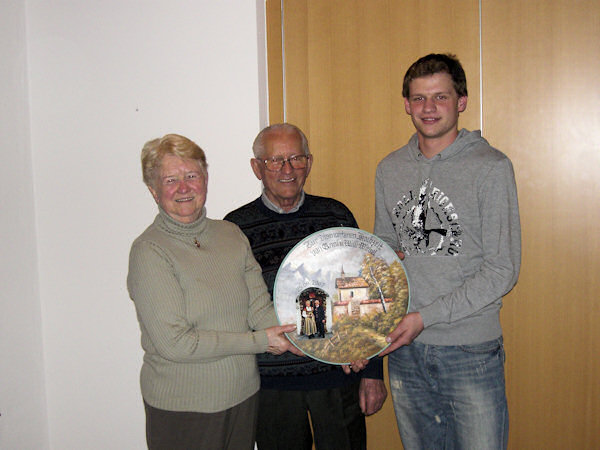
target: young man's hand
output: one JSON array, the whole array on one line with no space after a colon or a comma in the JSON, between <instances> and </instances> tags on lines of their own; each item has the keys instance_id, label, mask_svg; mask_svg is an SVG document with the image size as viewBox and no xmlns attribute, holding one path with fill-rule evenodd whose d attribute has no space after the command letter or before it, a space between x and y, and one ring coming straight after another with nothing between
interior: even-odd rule
<instances>
[{"instance_id":1,"label":"young man's hand","mask_svg":"<svg viewBox=\"0 0 600 450\"><path fill-rule=\"evenodd\" d=\"M414 313L409 313L404 317L393 331L386 337L386 341L391 344L378 356L384 356L402 346L410 344L423 330L424 326L422 318L419 312L412 312Z\"/></svg>"}]
</instances>

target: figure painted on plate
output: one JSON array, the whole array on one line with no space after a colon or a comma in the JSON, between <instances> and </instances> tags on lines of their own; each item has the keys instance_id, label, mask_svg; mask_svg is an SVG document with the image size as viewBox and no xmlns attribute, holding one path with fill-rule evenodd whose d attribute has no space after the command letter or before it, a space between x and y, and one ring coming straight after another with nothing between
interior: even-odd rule
<instances>
[{"instance_id":1,"label":"figure painted on plate","mask_svg":"<svg viewBox=\"0 0 600 450\"><path fill-rule=\"evenodd\" d=\"M305 302L305 305L302 312L302 315L304 319L304 328L303 330L305 335L310 339L314 338L317 331L317 327L314 314L314 309L312 305L311 300L307 299Z\"/></svg>"},{"instance_id":2,"label":"figure painted on plate","mask_svg":"<svg viewBox=\"0 0 600 450\"><path fill-rule=\"evenodd\" d=\"M318 337L323 338L325 337L325 326L326 322L325 311L319 299L316 299L314 303L314 311L316 326Z\"/></svg>"}]
</instances>

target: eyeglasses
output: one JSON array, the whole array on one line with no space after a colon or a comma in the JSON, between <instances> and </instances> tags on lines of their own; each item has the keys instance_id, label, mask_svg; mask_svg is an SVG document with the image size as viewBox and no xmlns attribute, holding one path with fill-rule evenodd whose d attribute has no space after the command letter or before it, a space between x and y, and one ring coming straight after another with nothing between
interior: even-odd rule
<instances>
[{"instance_id":1,"label":"eyeglasses","mask_svg":"<svg viewBox=\"0 0 600 450\"><path fill-rule=\"evenodd\" d=\"M306 155L302 154L300 155L294 155L288 158L275 157L270 159L261 160L265 165L267 170L272 171L280 171L283 167L287 161L293 169L302 169L306 167L308 161L311 157L311 155Z\"/></svg>"}]
</instances>

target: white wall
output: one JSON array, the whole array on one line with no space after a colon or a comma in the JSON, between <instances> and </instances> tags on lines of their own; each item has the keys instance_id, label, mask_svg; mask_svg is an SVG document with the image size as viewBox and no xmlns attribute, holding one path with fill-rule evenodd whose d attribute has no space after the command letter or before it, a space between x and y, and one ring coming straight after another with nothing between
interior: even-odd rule
<instances>
[{"instance_id":1,"label":"white wall","mask_svg":"<svg viewBox=\"0 0 600 450\"><path fill-rule=\"evenodd\" d=\"M40 301L39 296L34 201L29 130L29 114L27 80L26 27L24 2L2 2L0 10L0 147L2 154L0 169L0 386L0 449L47 449L46 408L45 404Z\"/></svg>"},{"instance_id":2,"label":"white wall","mask_svg":"<svg viewBox=\"0 0 600 450\"><path fill-rule=\"evenodd\" d=\"M13 279L12 289L2 291L2 323L9 321L8 330L2 328L2 397L0 401L0 448L113 449L145 448L143 408L138 379L142 355L135 311L126 291L127 256L131 242L152 220L157 208L141 180L139 153L144 142L172 131L191 137L206 151L209 163L209 190L207 208L209 217L221 218L225 213L257 196L261 188L250 171L251 142L265 120L264 86L260 87L259 73L264 59L263 39L256 13L264 8L261 1L217 0L156 1L112 0L66 1L25 0L1 3L2 37L0 51L9 53L14 73L1 72L0 81L13 83L0 88L3 96L10 92L11 105L1 107L2 120L13 107L17 112L6 138L3 132L2 231L10 252L2 251L2 273ZM13 398L27 402L23 407L32 416L33 422L14 419L3 411ZM4 362L14 345L23 350L10 370ZM19 388L23 378L31 388ZM21 59L26 48L28 67ZM4 344L9 331L11 346ZM9 189L19 194L6 196Z\"/></svg>"}]
</instances>

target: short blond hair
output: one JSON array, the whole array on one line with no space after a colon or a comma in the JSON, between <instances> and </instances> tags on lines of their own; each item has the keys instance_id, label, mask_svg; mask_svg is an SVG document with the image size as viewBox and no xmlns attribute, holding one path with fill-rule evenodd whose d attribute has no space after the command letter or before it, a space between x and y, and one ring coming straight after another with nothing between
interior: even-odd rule
<instances>
[{"instance_id":1,"label":"short blond hair","mask_svg":"<svg viewBox=\"0 0 600 450\"><path fill-rule=\"evenodd\" d=\"M144 183L150 187L154 187L154 183L161 164L162 160L165 155L170 154L183 158L198 161L205 174L207 174L208 165L204 151L195 143L186 137L176 134L168 134L160 138L156 138L145 143L141 153L141 158L143 178Z\"/></svg>"}]
</instances>

